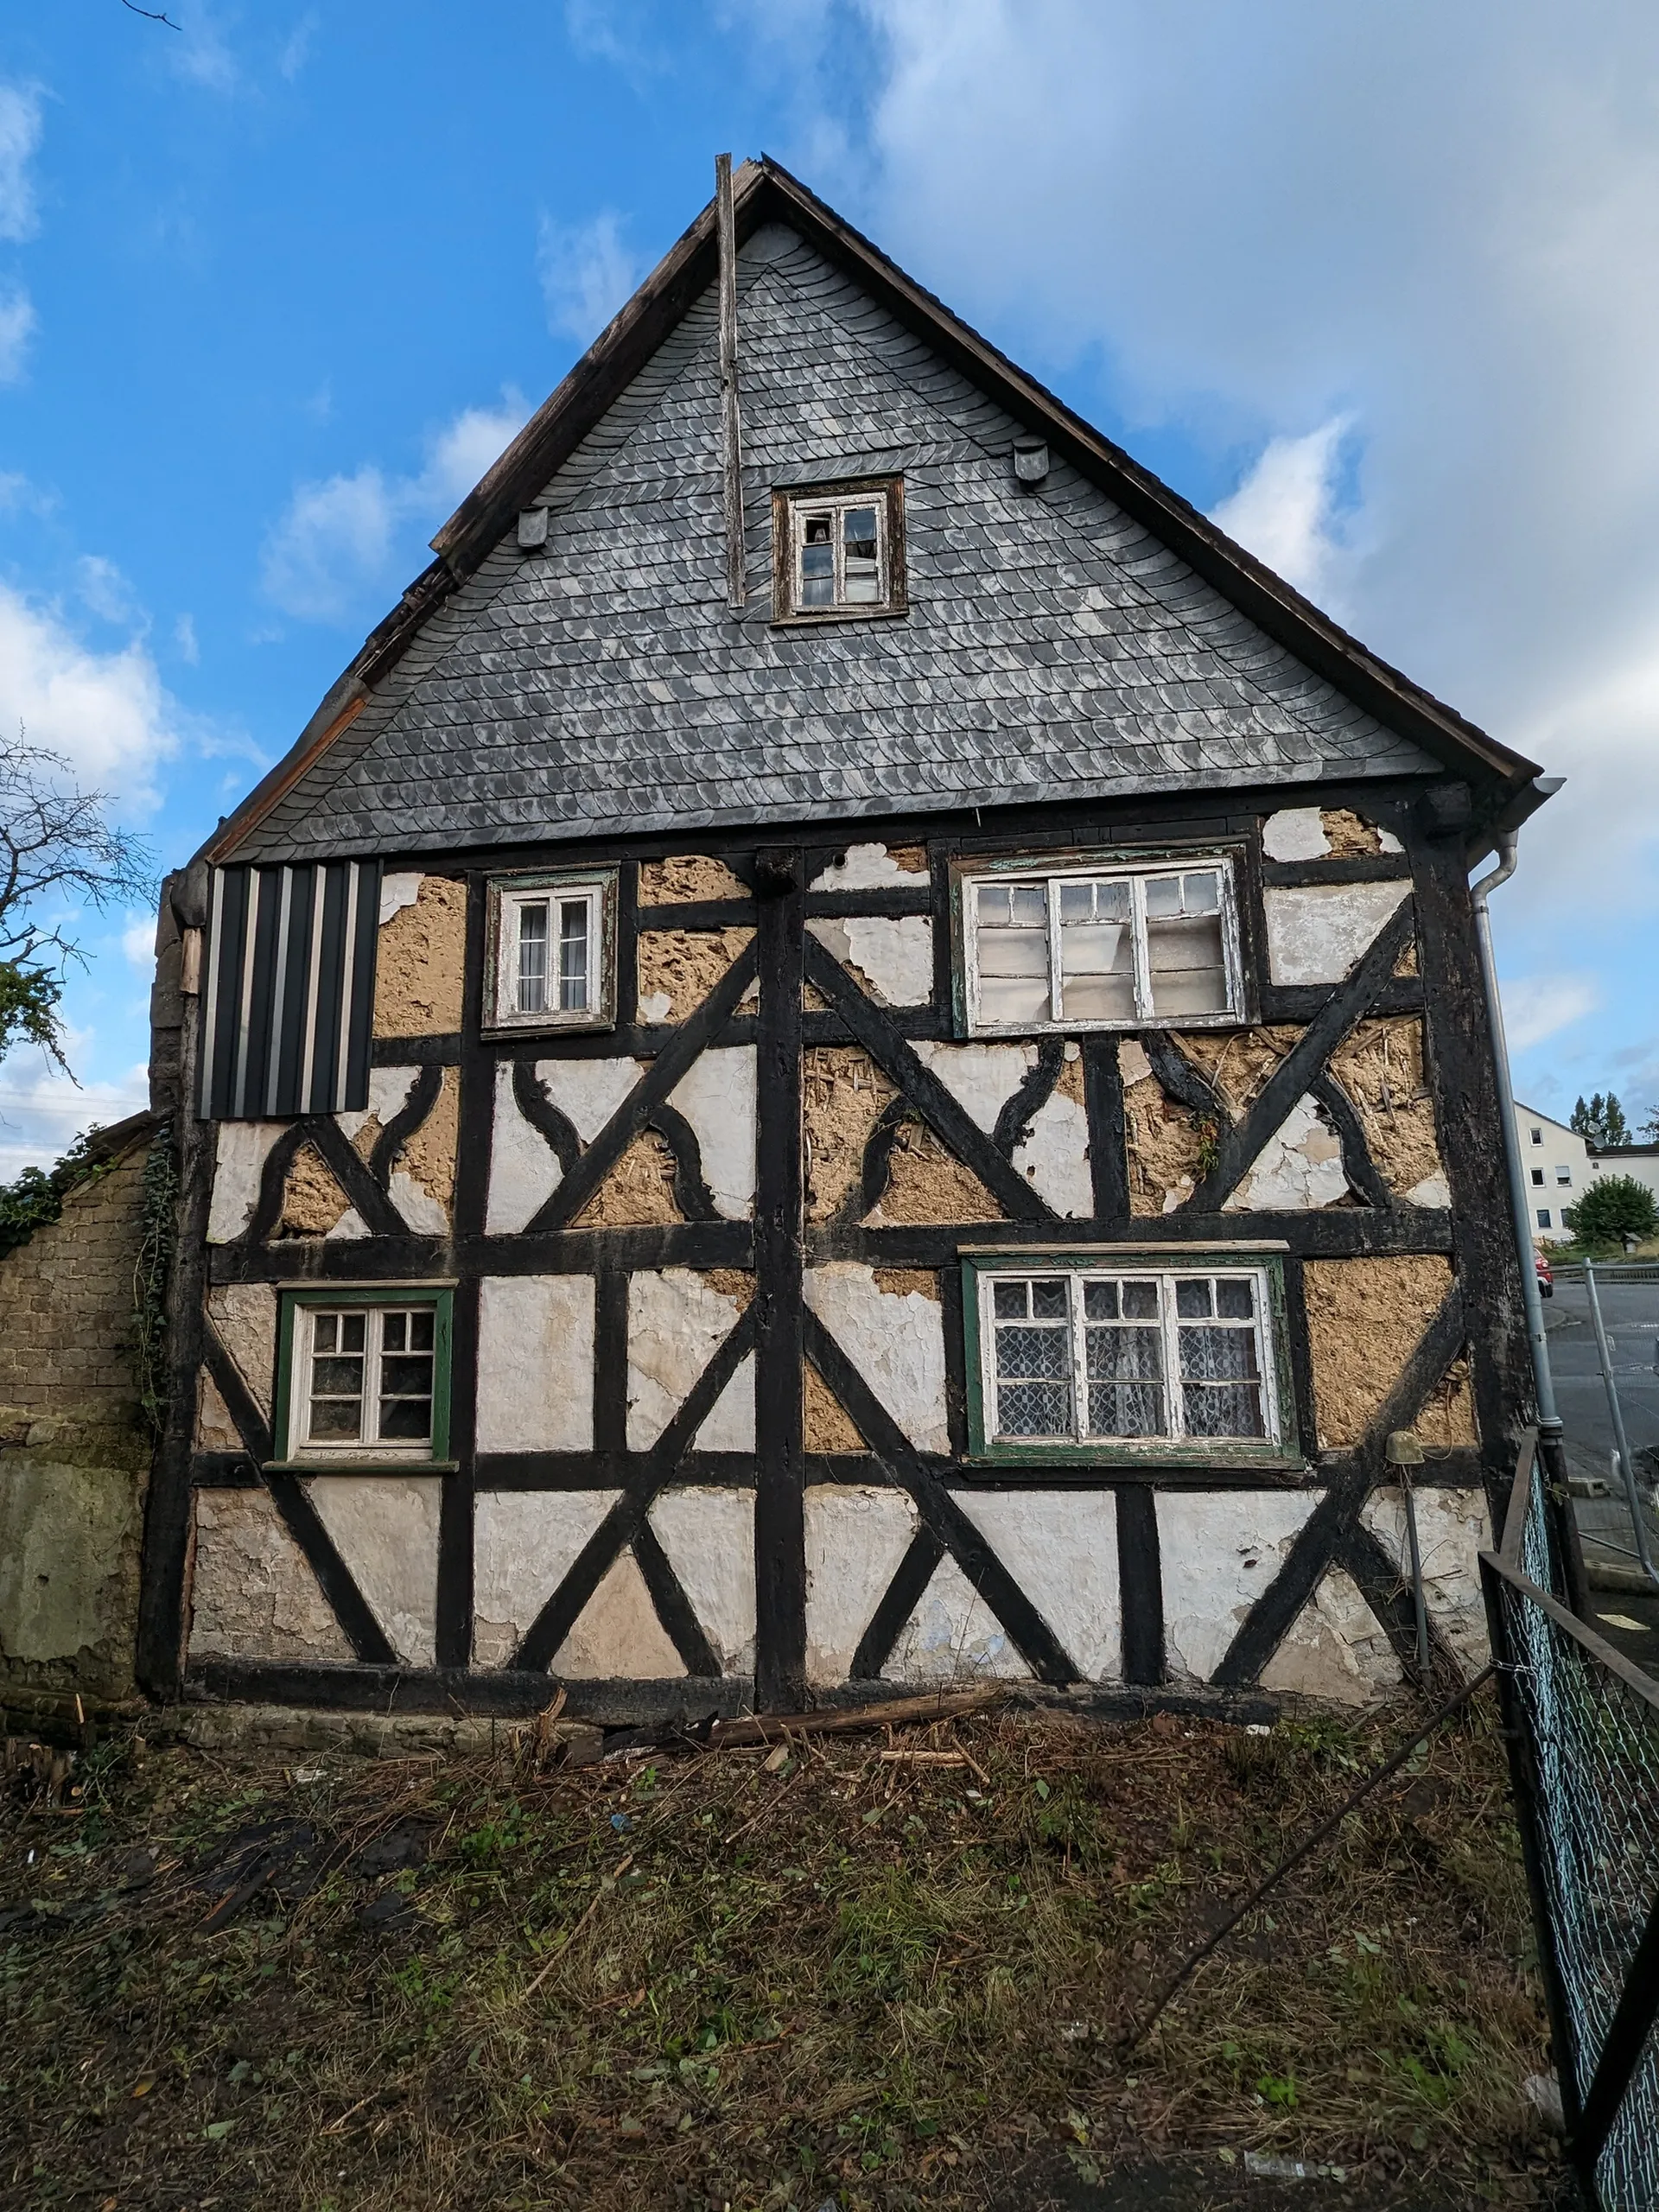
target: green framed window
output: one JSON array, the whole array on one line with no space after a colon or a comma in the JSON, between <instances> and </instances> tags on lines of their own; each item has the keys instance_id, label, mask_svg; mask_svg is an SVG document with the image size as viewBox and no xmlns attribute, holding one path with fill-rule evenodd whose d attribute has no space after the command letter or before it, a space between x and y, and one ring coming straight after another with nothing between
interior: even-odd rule
<instances>
[{"instance_id":1,"label":"green framed window","mask_svg":"<svg viewBox=\"0 0 1659 2212\"><path fill-rule=\"evenodd\" d=\"M963 1261L971 1454L1002 1462L1084 1458L1172 1460L1198 1465L1294 1464L1301 1459L1285 1343L1282 1261L1260 1250L1191 1253L1117 1248L1109 1251L976 1255Z\"/></svg>"},{"instance_id":2,"label":"green framed window","mask_svg":"<svg viewBox=\"0 0 1659 2212\"><path fill-rule=\"evenodd\" d=\"M356 1471L448 1465L454 1293L448 1287L376 1286L372 1287L321 1287L282 1293L274 1445L278 1465Z\"/></svg>"}]
</instances>

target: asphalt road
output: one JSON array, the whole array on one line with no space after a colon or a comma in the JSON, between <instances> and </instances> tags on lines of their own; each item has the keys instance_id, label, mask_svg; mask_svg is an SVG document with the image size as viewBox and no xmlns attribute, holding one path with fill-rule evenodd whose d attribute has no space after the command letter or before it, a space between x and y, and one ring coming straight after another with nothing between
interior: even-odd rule
<instances>
[{"instance_id":1,"label":"asphalt road","mask_svg":"<svg viewBox=\"0 0 1659 2212\"><path fill-rule=\"evenodd\" d=\"M1543 1306L1558 1403L1565 1424L1570 1464L1575 1473L1599 1476L1611 1483L1611 1460L1614 1435L1589 1314L1587 1290L1582 1284L1561 1282ZM1598 1279L1604 1319L1610 1338L1618 1396L1633 1456L1659 1447L1659 1281L1619 1285ZM1592 1588L1592 1603L1601 1634L1651 1673L1659 1674L1659 1594ZM1576 1509L1588 1566L1618 1564L1628 1570L1636 1565L1628 1513L1617 1490L1609 1500L1580 1500ZM1659 1560L1659 1516L1649 1516L1655 1558Z\"/></svg>"}]
</instances>

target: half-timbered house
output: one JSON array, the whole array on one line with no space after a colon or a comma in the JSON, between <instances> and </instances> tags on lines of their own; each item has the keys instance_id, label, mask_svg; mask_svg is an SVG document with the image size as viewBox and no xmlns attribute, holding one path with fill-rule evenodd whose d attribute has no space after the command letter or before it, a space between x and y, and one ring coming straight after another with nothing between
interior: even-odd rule
<instances>
[{"instance_id":1,"label":"half-timbered house","mask_svg":"<svg viewBox=\"0 0 1659 2212\"><path fill-rule=\"evenodd\" d=\"M156 1053L181 1166L171 1416L149 1499L141 1657L154 1689L263 1701L524 1712L566 1684L572 1711L609 1719L768 1707L981 1675L1106 1699L1279 1692L1370 1699L1416 1664L1400 1433L1407 1431L1433 1662L1465 1665L1483 1638L1474 1559L1525 1408L1519 1299L1467 873L1538 800L1534 768L1380 662L952 315L779 168L741 168L434 540L436 557L360 652L292 749L168 888Z\"/></svg>"}]
</instances>

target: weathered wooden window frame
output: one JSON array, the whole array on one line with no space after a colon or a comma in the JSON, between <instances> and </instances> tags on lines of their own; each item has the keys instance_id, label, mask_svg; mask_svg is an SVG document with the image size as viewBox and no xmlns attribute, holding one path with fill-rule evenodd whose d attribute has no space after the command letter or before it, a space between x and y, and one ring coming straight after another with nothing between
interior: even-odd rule
<instances>
[{"instance_id":1,"label":"weathered wooden window frame","mask_svg":"<svg viewBox=\"0 0 1659 2212\"><path fill-rule=\"evenodd\" d=\"M1239 913L1239 854L1224 847L1102 859L1081 855L959 863L951 869L951 894L957 1027L959 1035L1022 1037L1034 1034L1240 1027L1254 1019L1242 942ZM1214 870L1220 878L1220 920L1227 1007L1214 1013L1157 1014L1151 1007L1144 884L1154 877ZM1000 1023L982 1020L979 1007L977 889L988 883L1041 884L1048 902L1049 1004L1058 988L1061 1013L1041 1020ZM1058 891L1065 882L1129 881L1135 1012L1124 1019L1065 1014L1059 949Z\"/></svg>"},{"instance_id":2,"label":"weathered wooden window frame","mask_svg":"<svg viewBox=\"0 0 1659 2212\"><path fill-rule=\"evenodd\" d=\"M773 626L809 626L829 623L888 619L907 613L904 484L902 476L891 475L812 485L775 487L772 493L773 578ZM874 603L806 608L797 604L797 558L799 524L808 509L842 509L868 505L877 507L884 596Z\"/></svg>"},{"instance_id":3,"label":"weathered wooden window frame","mask_svg":"<svg viewBox=\"0 0 1659 2212\"><path fill-rule=\"evenodd\" d=\"M1160 1245L982 1249L962 1259L969 1459L989 1465L1043 1466L1058 1461L1286 1470L1304 1465L1289 1355L1281 1247L1193 1249ZM1173 1433L1141 1439L1092 1437L1079 1433L1052 1439L1004 1439L995 1434L991 1418L995 1377L987 1310L995 1281L1048 1276L1106 1279L1249 1276L1256 1283L1256 1314L1264 1420L1268 1433L1262 1440L1192 1437ZM1084 1341L1075 1319L1077 1292L1073 1289L1067 1321L1072 1338L1074 1408L1077 1402ZM1164 1388L1179 1380L1179 1363L1166 1333Z\"/></svg>"},{"instance_id":4,"label":"weathered wooden window frame","mask_svg":"<svg viewBox=\"0 0 1659 2212\"><path fill-rule=\"evenodd\" d=\"M421 1283L378 1283L372 1287L339 1285L284 1290L280 1294L277 1370L274 1401L273 1446L276 1456L267 1471L362 1474L454 1471L456 1464L449 1456L450 1408L453 1351L453 1287ZM423 1446L403 1449L396 1443L301 1444L301 1395L310 1375L310 1347L300 1340L299 1317L312 1311L358 1307L381 1313L427 1306L435 1311L431 1433ZM368 1374L365 1368L364 1400L368 1399Z\"/></svg>"},{"instance_id":5,"label":"weathered wooden window frame","mask_svg":"<svg viewBox=\"0 0 1659 2212\"><path fill-rule=\"evenodd\" d=\"M486 888L486 936L483 1029L486 1035L611 1028L615 1021L618 870L612 868L525 873L490 878ZM510 972L518 950L518 933L508 919L524 905L585 896L589 905L590 1005L587 1009L566 1011L555 1007L520 1014L512 1002L517 992ZM549 931L549 982L556 982L556 935Z\"/></svg>"}]
</instances>

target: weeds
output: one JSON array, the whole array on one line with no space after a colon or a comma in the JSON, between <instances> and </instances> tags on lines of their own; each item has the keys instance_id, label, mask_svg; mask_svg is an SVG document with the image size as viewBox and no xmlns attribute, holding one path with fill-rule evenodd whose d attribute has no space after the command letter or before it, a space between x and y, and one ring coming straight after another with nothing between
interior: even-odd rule
<instances>
[{"instance_id":1,"label":"weeds","mask_svg":"<svg viewBox=\"0 0 1659 2212\"><path fill-rule=\"evenodd\" d=\"M1043 2147L1082 2181L1148 2147L1291 2156L1378 2173L1408 2162L1459 2202L1528 2202L1547 2160L1519 2084L1547 2063L1498 1750L1484 1719L1433 1741L1417 1774L1378 1796L1202 1969L1124 2072L1116 2040L1171 1968L1376 1751L1371 1725L1287 1724L1262 1737L1205 1722L1100 1727L1009 1715L936 1730L924 1740L971 1764L912 1764L846 1741L799 1751L630 1757L544 1774L512 1762L332 1762L292 1778L276 1763L105 1747L81 1766L82 1813L48 1815L25 1770L0 1821L0 2199L24 2206L115 2202L124 2212L207 2202L312 2212L467 2212L474 2206L765 2209L984 2205ZM212 1933L203 1924L231 1883L267 1868L245 1904Z\"/></svg>"}]
</instances>

